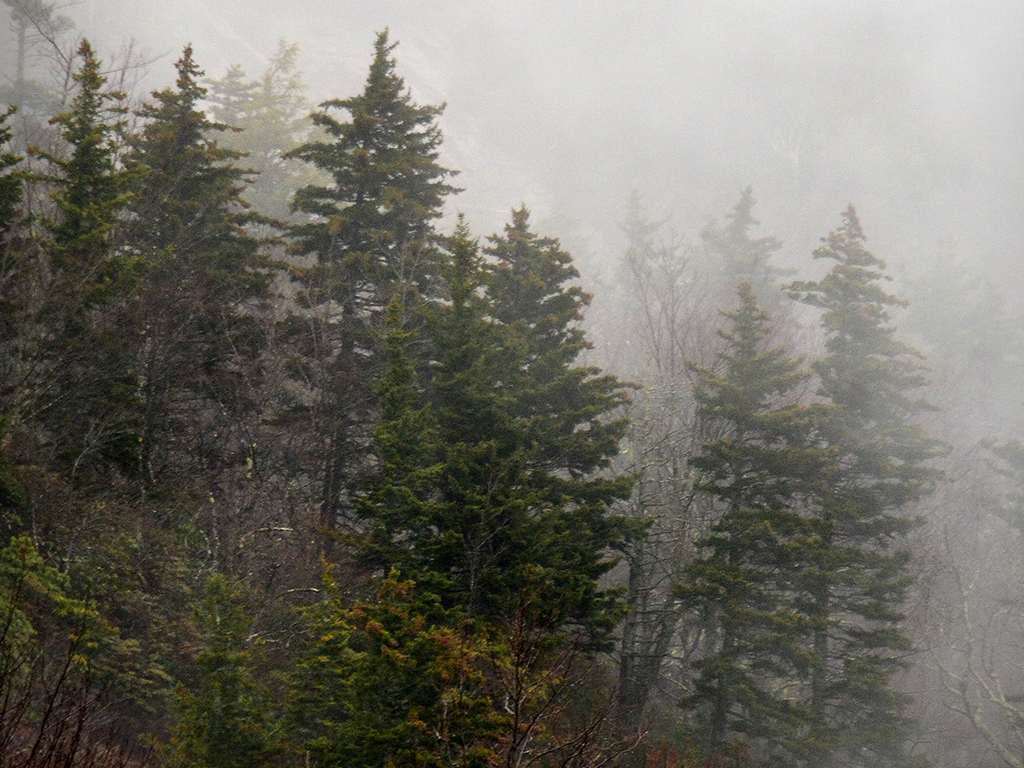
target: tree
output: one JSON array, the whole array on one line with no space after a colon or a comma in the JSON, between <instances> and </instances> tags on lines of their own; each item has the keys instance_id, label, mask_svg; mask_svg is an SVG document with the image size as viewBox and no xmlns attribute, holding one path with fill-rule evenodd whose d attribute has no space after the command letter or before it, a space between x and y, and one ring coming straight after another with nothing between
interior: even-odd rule
<instances>
[{"instance_id":1,"label":"tree","mask_svg":"<svg viewBox=\"0 0 1024 768\"><path fill-rule=\"evenodd\" d=\"M177 720L172 731L171 753L172 764L186 768L246 768L257 765L267 765L282 748L276 743L275 702L270 688L258 676L257 671L266 660L262 647L251 642L252 621L247 614L240 592L232 588L225 576L219 574L210 578L206 585L204 602L196 609L206 646L198 655L199 681L194 691L181 687L176 696Z\"/></svg>"},{"instance_id":2,"label":"tree","mask_svg":"<svg viewBox=\"0 0 1024 768\"><path fill-rule=\"evenodd\" d=\"M707 535L697 542L699 556L688 568L679 592L685 604L699 612L710 635L695 664L697 674L684 704L696 714L700 738L708 752L718 752L736 738L744 739L761 761L791 765L800 761L802 731L809 719L804 705L793 693L795 685L806 679L812 661L808 642L812 626L802 604L815 529L805 512L827 455L816 446L816 411L799 404L799 388L808 376L782 347L765 348L771 329L749 283L739 286L739 308L725 314L732 327L719 332L725 343L714 368L694 367L699 379L695 396L700 420L718 427L717 435L688 460L700 473L697 487L715 498L724 510Z\"/></svg>"},{"instance_id":3,"label":"tree","mask_svg":"<svg viewBox=\"0 0 1024 768\"><path fill-rule=\"evenodd\" d=\"M145 123L135 142L128 162L140 174L125 234L128 247L147 263L147 273L139 291L138 343L138 395L141 413L138 440L138 470L144 485L151 488L162 471L195 473L188 463L201 456L207 471L217 472L246 460L238 434L248 403L249 387L258 380L258 359L262 336L256 313L268 293L270 265L246 226L260 218L247 210L241 196L249 174L236 164L241 154L221 147L213 136L230 128L210 121L199 106L207 91L199 84L202 73L193 59L190 46L176 64L177 87L152 93L155 101L139 110ZM192 444L185 452L172 451L172 444ZM218 419L218 428L210 429L208 418Z\"/></svg>"},{"instance_id":4,"label":"tree","mask_svg":"<svg viewBox=\"0 0 1024 768\"><path fill-rule=\"evenodd\" d=\"M740 283L749 283L755 295L769 302L772 307L778 306L778 278L786 273L770 263L772 255L782 247L782 243L772 235L752 239L750 229L760 223L753 217L753 208L756 203L752 187L748 186L741 192L740 199L730 213L726 215L727 223L720 225L713 221L700 232L705 247L717 262L715 266L719 274L718 283L721 291L727 292Z\"/></svg>"},{"instance_id":5,"label":"tree","mask_svg":"<svg viewBox=\"0 0 1024 768\"><path fill-rule=\"evenodd\" d=\"M17 219L23 195L22 185L23 181L22 174L14 170L23 158L10 150L13 133L8 123L16 111L16 107L10 106L0 117L0 148L4 148L0 155L0 246L6 248L6 240Z\"/></svg>"},{"instance_id":6,"label":"tree","mask_svg":"<svg viewBox=\"0 0 1024 768\"><path fill-rule=\"evenodd\" d=\"M130 465L131 439L136 436L133 404L136 384L130 349L119 323L141 272L137 260L116 247L116 231L131 194L132 174L120 167L120 154L125 142L124 94L109 90L101 65L87 40L82 40L77 52L82 64L72 76L76 89L68 109L49 121L58 128L64 147L58 153L35 149L53 168L47 179L52 188L53 216L42 218L46 229L40 244L47 256L47 274L36 319L46 331L35 347L46 380L40 382L38 413L47 427L66 474L81 482L95 471L109 484L109 467Z\"/></svg>"},{"instance_id":7,"label":"tree","mask_svg":"<svg viewBox=\"0 0 1024 768\"><path fill-rule=\"evenodd\" d=\"M493 741L503 719L485 692L482 664L487 654L485 642L472 623L459 618L458 611L443 609L437 597L392 573L378 583L374 600L359 601L349 609L328 575L328 599L308 610L312 636L309 651L293 678L293 726L300 745L317 768L351 765L404 768L417 766L475 768L494 764Z\"/></svg>"},{"instance_id":8,"label":"tree","mask_svg":"<svg viewBox=\"0 0 1024 768\"><path fill-rule=\"evenodd\" d=\"M226 148L243 153L247 164L259 175L246 189L243 196L260 214L280 220L288 219L294 191L317 181L316 170L287 155L309 136L312 124L309 114L309 104L305 95L306 86L297 70L298 44L281 40L266 69L257 80L247 80L245 71L238 65L232 66L223 78L210 82L206 101L211 104L211 113L216 121L241 129L223 134L219 143Z\"/></svg>"},{"instance_id":9,"label":"tree","mask_svg":"<svg viewBox=\"0 0 1024 768\"><path fill-rule=\"evenodd\" d=\"M114 768L132 764L132 749L120 749L112 681L118 675L131 673L138 647L122 641L116 629L97 610L95 603L70 596L68 577L44 561L28 535L13 536L0 552L0 764L7 768L49 768L60 765L75 768Z\"/></svg>"},{"instance_id":10,"label":"tree","mask_svg":"<svg viewBox=\"0 0 1024 768\"><path fill-rule=\"evenodd\" d=\"M889 310L904 303L884 290L885 264L866 249L862 227L852 206L844 212L842 225L823 239L813 258L833 262L833 268L818 282L794 282L788 289L797 300L821 309L826 355L811 365L819 381L818 395L831 406L820 424L823 444L833 456L821 477L819 508L814 514L820 543L807 574L811 584L809 614L814 624L813 655L808 703L812 714L811 759L816 766L837 763L903 765L914 762L904 751L912 723L904 712L910 698L892 688L893 675L904 666L911 644L902 629L901 607L911 580L908 568L910 554L902 539L918 522L907 510L932 491L939 473L927 463L942 454L942 444L926 434L918 419L930 406L914 394L926 381L918 352L896 337Z\"/></svg>"},{"instance_id":11,"label":"tree","mask_svg":"<svg viewBox=\"0 0 1024 768\"><path fill-rule=\"evenodd\" d=\"M572 365L586 340L575 325L585 297L576 289L562 285L574 272L555 241L538 238L528 231L526 211L519 211L503 238L493 238L490 252L501 259L487 271L464 226L451 238L446 266L449 304L429 308L430 365L418 367L432 373L418 395L408 380L411 364L389 371L382 415L375 434L382 451L382 476L362 507L370 536L364 553L376 568L396 567L469 615L494 620L513 613L522 589L535 593L535 621L557 632L567 625L599 635L612 627L615 601L597 583L610 566L605 551L623 534L623 521L607 512L609 503L628 495L632 479L599 476L615 452L625 424L609 415L626 401L620 382L589 367ZM394 376L405 370L399 389Z\"/></svg>"},{"instance_id":12,"label":"tree","mask_svg":"<svg viewBox=\"0 0 1024 768\"><path fill-rule=\"evenodd\" d=\"M326 441L319 520L328 550L350 480L361 467L375 406L375 390L383 370L379 345L385 307L398 292L408 307L416 304L417 296L430 294L429 280L436 276L434 223L447 196L456 191L446 180L454 173L437 163L442 135L435 122L444 107L415 105L397 71L386 29L376 37L374 58L361 95L324 102L311 119L326 138L306 142L286 156L306 161L331 179L329 185L310 184L297 191L292 206L307 217L292 229L298 252L315 260L298 268L302 308L289 319L285 331L298 354L291 367L305 393L293 409L306 420L306 426ZM331 110L344 110L350 117L344 121L331 115Z\"/></svg>"}]
</instances>

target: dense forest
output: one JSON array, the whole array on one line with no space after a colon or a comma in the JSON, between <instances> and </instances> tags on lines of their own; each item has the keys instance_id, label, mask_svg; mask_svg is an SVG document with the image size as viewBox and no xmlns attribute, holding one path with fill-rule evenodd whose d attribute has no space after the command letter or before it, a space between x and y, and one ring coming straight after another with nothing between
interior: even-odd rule
<instances>
[{"instance_id":1,"label":"dense forest","mask_svg":"<svg viewBox=\"0 0 1024 768\"><path fill-rule=\"evenodd\" d=\"M852 205L823 224L820 244L797 273L776 263L781 240L759 232L752 188L690 240L680 238L634 194L627 199L613 280L592 296L561 241L538 230L525 204L510 208L503 231L479 236L465 218L442 215L458 193L458 172L441 163L443 105L417 104L398 72L396 42L380 32L362 91L310 106L292 45L282 43L265 72L208 78L187 46L176 63L173 83L136 106L124 92L132 61L104 63L84 38L74 46L46 2L6 2L19 35L19 66L0 119L0 758L2 768L285 767L715 768L725 766L1024 766L1022 547L1024 532L1024 447L1014 434L1024 356L1020 326L992 287L946 252L933 273L894 280ZM51 85L38 83L23 64L27 41L50 51Z\"/></svg>"}]
</instances>

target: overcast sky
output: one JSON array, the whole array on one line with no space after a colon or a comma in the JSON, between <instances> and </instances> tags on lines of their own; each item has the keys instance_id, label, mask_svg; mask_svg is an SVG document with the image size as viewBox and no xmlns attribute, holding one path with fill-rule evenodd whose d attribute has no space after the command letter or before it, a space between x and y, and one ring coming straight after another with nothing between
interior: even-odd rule
<instances>
[{"instance_id":1,"label":"overcast sky","mask_svg":"<svg viewBox=\"0 0 1024 768\"><path fill-rule=\"evenodd\" d=\"M262 0L85 0L64 10L102 52L133 36L153 56L149 85L162 88L172 81L172 64L188 41L209 76L218 77L234 62L256 77L281 38L301 45L301 67L314 99L350 96L362 89L376 31L388 27L397 41L399 69L420 103L445 102L446 163L463 171L458 183L467 190L451 202L481 235L500 227L509 208L525 201L538 219L577 236L596 257L619 248L618 227L629 190L639 188L653 214L671 215L675 229L688 233L732 207L742 186L753 184L764 229L787 242L786 259L804 260L850 201L857 205L874 251L894 265L925 266L940 238L956 241L963 257L982 260L998 276L1024 284L1024 3L1019 0L896 2L740 2L736 0L543 2L380 0Z\"/></svg>"}]
</instances>

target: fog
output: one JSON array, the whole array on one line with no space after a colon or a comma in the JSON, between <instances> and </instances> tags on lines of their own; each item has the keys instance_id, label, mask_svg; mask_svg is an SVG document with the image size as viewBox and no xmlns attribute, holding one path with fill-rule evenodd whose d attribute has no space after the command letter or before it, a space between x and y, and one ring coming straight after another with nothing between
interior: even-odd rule
<instances>
[{"instance_id":1,"label":"fog","mask_svg":"<svg viewBox=\"0 0 1024 768\"><path fill-rule=\"evenodd\" d=\"M535 556L590 564L576 575L588 590L620 589L602 610L602 653L577 655L574 613L551 619L530 673L566 675L542 729L576 729L582 713L609 728L592 754L532 765L693 765L664 746L683 732L703 739L698 677L717 651L730 596L696 589L707 553L731 536L764 535L728 565L790 537L797 555L768 556L743 573L804 605L792 657L761 668L765 690L787 704L852 660L879 664L875 680L896 698L865 706L869 748L929 756L939 765L1022 767L1024 586L1024 3L1019 0L586 2L384 1L79 0L57 8L71 22L56 46L34 38L26 74L65 96L85 80L59 53L86 36L114 74L132 48L131 107L156 100L122 135L100 96L89 135L77 138L58 116L42 149L29 146L58 107L16 79L17 27L6 0L0 10L0 94L29 94L20 136L0 103L0 530L36 549L55 590L98 586L101 608L150 668L91 733L129 745L109 722L121 717L171 750L189 750L190 684L202 685L203 612L216 616L213 573L232 577L254 618L238 621L238 656L265 688L260 723L286 722L275 698L293 671L316 627L296 607L378 605L394 551L441 584L484 563L508 513L490 487L471 526L443 522L476 509L440 482L445 456L471 446L469 490L501 476L515 535L493 549L495 583L513 596L484 628L498 638L529 607ZM194 102L173 122L175 64L187 44L211 85L237 64L255 81L284 42L295 45L310 104L360 95L382 29L389 29L398 71L418 105L443 104L441 159L418 144L379 194L344 196L345 163L378 152L339 141L326 161L304 146L290 167L280 137L313 136L306 122L289 120L261 158L298 202L288 230L283 192L252 217L245 172ZM751 388L751 454L716 466L713 449L747 428L709 393L729 391ZM858 561L810 552L840 527L850 498ZM863 604L830 613L834 584L885 571ZM470 565L437 565L417 549L435 535L473 552ZM747 460L771 465L747 500L713 474L744 476ZM293 731L278 747L308 765L363 764L310 757L308 733ZM875 621L897 639L829 647L832 629L854 636ZM423 506L392 500L375 484L391 467ZM536 520L585 508L595 517L557 525L532 539ZM715 526L751 509L766 523L721 533ZM809 571L839 562L822 592L801 584ZM571 482L625 481L604 492L552 490ZM527 498L534 455L552 488ZM724 756L725 704L707 759ZM375 667L354 702L376 707ZM84 172L65 159L83 147L99 149ZM754 641L733 668L747 675L762 648ZM509 703L496 692L494 656L481 701ZM156 765L141 740L123 766ZM435 237L452 232L461 213L477 240ZM585 557L556 549L584 529ZM257 636L269 648L269 666L248 658ZM190 146L173 145L181 124L199 127ZM823 263L810 258L825 236L839 232ZM322 195L313 181L327 171L339 187ZM838 314L867 339L841 339ZM819 722L796 717L795 745ZM835 365L846 342L861 368ZM624 226L634 194L647 212ZM782 360L758 381L762 353ZM598 449L565 449L577 440L603 439ZM554 352L536 352L546 322ZM7 700L0 673L0 744ZM530 577L505 581L507 561ZM824 286L827 268L850 282ZM358 611L336 615L349 633ZM324 574L339 562L341 590ZM445 167L462 191L449 197ZM849 411L863 421L836 428ZM780 526L768 514L793 510Z\"/></svg>"},{"instance_id":2,"label":"fog","mask_svg":"<svg viewBox=\"0 0 1024 768\"><path fill-rule=\"evenodd\" d=\"M375 30L390 28L400 68L417 101L448 104L443 119L446 163L460 170L463 193L450 202L482 233L499 229L510 207L525 202L540 220L553 220L596 256L616 250L625 197L636 187L652 211L671 216L676 229L687 232L729 209L742 186L754 186L761 221L787 244L782 258L801 263L848 202L857 205L873 245L894 267L928 265L939 238L956 242L960 256L982 262L1004 286L1021 284L1020 244L1024 233L1024 91L1024 5L1009 0L921 2L786 2L516 3L327 2L233 3L196 0L140 3L123 0L86 0L63 9L102 52L132 37L153 59L146 84L162 87L181 48L191 41L208 76L217 77L236 62L255 77L281 38L301 44L301 69L314 100L348 96L361 88Z\"/></svg>"}]
</instances>

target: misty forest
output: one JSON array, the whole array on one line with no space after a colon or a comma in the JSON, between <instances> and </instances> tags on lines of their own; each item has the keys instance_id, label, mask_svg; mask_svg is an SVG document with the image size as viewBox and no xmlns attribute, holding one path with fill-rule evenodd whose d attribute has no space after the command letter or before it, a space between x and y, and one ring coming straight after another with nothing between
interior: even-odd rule
<instances>
[{"instance_id":1,"label":"misty forest","mask_svg":"<svg viewBox=\"0 0 1024 768\"><path fill-rule=\"evenodd\" d=\"M45 0L4 0L0 100L0 768L735 768L1024 767L1024 328L1010 264L1022 254L1021 192L989 192L1002 236L962 226L975 209L944 203L1020 166L1019 144L971 176L969 153L943 155L952 140L907 82L873 97L887 49L862 30L850 50L860 89L835 106L780 134L760 165L751 150L715 165L692 125L724 137L738 100L707 81L679 82L704 96L665 98L665 114L688 104L677 141L641 116L566 108L562 138L533 160L533 140L561 118L521 108L538 65L493 85L442 88L453 52L405 39L383 12L353 25L365 38L334 54L343 79L308 66L303 43L283 39L235 64L228 50L207 64L198 40L177 39L155 52L78 8ZM647 182L636 158L672 143L680 165ZM506 26L478 24L477 56L501 60ZM593 151L600 136L634 134L637 147ZM206 24L217 4L189 3L185 11Z\"/></svg>"}]
</instances>

